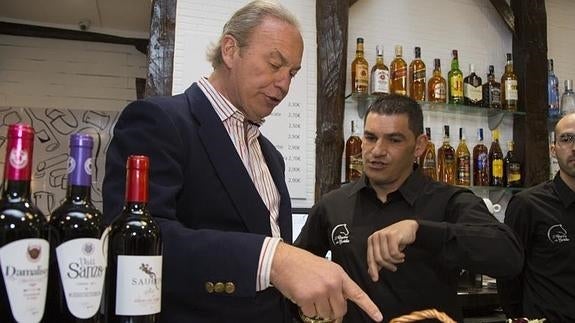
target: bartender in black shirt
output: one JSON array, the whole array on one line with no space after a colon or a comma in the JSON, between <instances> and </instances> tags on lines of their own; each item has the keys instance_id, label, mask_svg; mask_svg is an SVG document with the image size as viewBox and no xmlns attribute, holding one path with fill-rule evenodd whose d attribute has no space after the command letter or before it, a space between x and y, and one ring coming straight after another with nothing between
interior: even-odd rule
<instances>
[{"instance_id":1,"label":"bartender in black shirt","mask_svg":"<svg viewBox=\"0 0 575 323\"><path fill-rule=\"evenodd\" d=\"M548 322L575 322L575 114L572 113L560 119L555 128L556 139L550 150L557 160L560 169L553 179L516 194L511 200L506 210L505 222L514 230L525 248L525 264L521 275L511 280L498 280L498 288L505 312L510 317L546 318Z\"/></svg>"},{"instance_id":2,"label":"bartender in black shirt","mask_svg":"<svg viewBox=\"0 0 575 323\"><path fill-rule=\"evenodd\" d=\"M510 229L492 216L483 201L469 190L440 183L424 176L412 161L425 150L427 139L423 132L423 117L421 108L417 102L403 96L389 95L377 99L366 112L362 142L362 155L364 163L364 174L362 178L327 194L312 208L296 244L318 255L324 255L331 249L332 257L369 295L383 312L385 321L418 310L433 308L446 313L457 321L462 321L462 314L457 302L457 279L461 268L496 277L510 277L519 273L523 260L521 247ZM357 307L350 303L344 322L372 322Z\"/></svg>"}]
</instances>

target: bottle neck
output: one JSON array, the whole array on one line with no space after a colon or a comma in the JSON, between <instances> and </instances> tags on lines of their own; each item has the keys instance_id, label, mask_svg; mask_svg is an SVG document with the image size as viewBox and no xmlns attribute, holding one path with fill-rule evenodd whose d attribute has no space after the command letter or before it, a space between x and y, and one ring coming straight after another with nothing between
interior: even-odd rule
<instances>
[{"instance_id":1,"label":"bottle neck","mask_svg":"<svg viewBox=\"0 0 575 323\"><path fill-rule=\"evenodd\" d=\"M356 52L356 56L359 57L363 57L364 55L364 50L363 43L357 43Z\"/></svg>"},{"instance_id":2,"label":"bottle neck","mask_svg":"<svg viewBox=\"0 0 575 323\"><path fill-rule=\"evenodd\" d=\"M459 65L458 60L457 58L454 58L451 63L451 69L453 70L457 70L459 69Z\"/></svg>"},{"instance_id":3,"label":"bottle neck","mask_svg":"<svg viewBox=\"0 0 575 323\"><path fill-rule=\"evenodd\" d=\"M91 200L91 187L89 186L75 185L68 185L67 189L66 198L67 200L75 202L82 202L80 201L90 202Z\"/></svg>"},{"instance_id":4,"label":"bottle neck","mask_svg":"<svg viewBox=\"0 0 575 323\"><path fill-rule=\"evenodd\" d=\"M8 201L15 202L21 200L30 200L31 193L30 186L30 180L4 180L4 187L2 195L2 198Z\"/></svg>"},{"instance_id":5,"label":"bottle neck","mask_svg":"<svg viewBox=\"0 0 575 323\"><path fill-rule=\"evenodd\" d=\"M506 73L512 73L513 71L513 62L511 61L507 61L507 63L505 67L505 69Z\"/></svg>"}]
</instances>

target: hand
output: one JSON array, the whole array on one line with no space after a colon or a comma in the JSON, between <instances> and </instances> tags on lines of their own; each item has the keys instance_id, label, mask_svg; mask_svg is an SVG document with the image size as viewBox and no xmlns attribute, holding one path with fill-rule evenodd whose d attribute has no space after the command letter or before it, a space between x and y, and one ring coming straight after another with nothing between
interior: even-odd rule
<instances>
[{"instance_id":1,"label":"hand","mask_svg":"<svg viewBox=\"0 0 575 323\"><path fill-rule=\"evenodd\" d=\"M302 249L280 242L276 250L272 264L270 278L272 284L285 296L300 307L303 314L310 317L318 317L334 319L342 318L347 310L347 299L353 301L375 321L380 322L383 318L381 312L365 292L356 284L351 279L340 266L324 258L318 257Z\"/></svg>"},{"instance_id":2,"label":"hand","mask_svg":"<svg viewBox=\"0 0 575 323\"><path fill-rule=\"evenodd\" d=\"M377 231L368 237L367 246L367 252L368 272L374 282L379 280L379 271L383 268L392 271L397 271L396 265L405 262L405 255L403 252L406 246L414 242L416 237L416 233L418 229L418 223L414 220L403 220Z\"/></svg>"}]
</instances>

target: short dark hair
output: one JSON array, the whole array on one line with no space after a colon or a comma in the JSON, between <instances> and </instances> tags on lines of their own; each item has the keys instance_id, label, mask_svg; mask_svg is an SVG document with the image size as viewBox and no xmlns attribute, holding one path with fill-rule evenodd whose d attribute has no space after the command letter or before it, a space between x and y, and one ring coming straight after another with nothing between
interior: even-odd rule
<instances>
[{"instance_id":1,"label":"short dark hair","mask_svg":"<svg viewBox=\"0 0 575 323\"><path fill-rule=\"evenodd\" d=\"M373 113L385 115L403 114L407 114L409 128L414 134L417 137L423 133L423 115L421 107L418 102L406 96L394 94L380 95L368 108L364 117L364 124L369 113Z\"/></svg>"}]
</instances>

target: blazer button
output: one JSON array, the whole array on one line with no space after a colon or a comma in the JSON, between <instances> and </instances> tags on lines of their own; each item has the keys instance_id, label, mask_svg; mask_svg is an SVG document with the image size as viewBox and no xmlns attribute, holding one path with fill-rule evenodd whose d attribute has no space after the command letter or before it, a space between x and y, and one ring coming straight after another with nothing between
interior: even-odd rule
<instances>
[{"instance_id":1,"label":"blazer button","mask_svg":"<svg viewBox=\"0 0 575 323\"><path fill-rule=\"evenodd\" d=\"M227 294L231 294L235 292L235 284L232 282L227 282L225 285L225 291Z\"/></svg>"},{"instance_id":2,"label":"blazer button","mask_svg":"<svg viewBox=\"0 0 575 323\"><path fill-rule=\"evenodd\" d=\"M225 288L224 283L220 282L217 282L214 286L214 290L216 293L220 293L224 292Z\"/></svg>"},{"instance_id":3,"label":"blazer button","mask_svg":"<svg viewBox=\"0 0 575 323\"><path fill-rule=\"evenodd\" d=\"M211 282L206 282L205 284L205 288L208 293L213 293L214 291L214 284Z\"/></svg>"}]
</instances>

